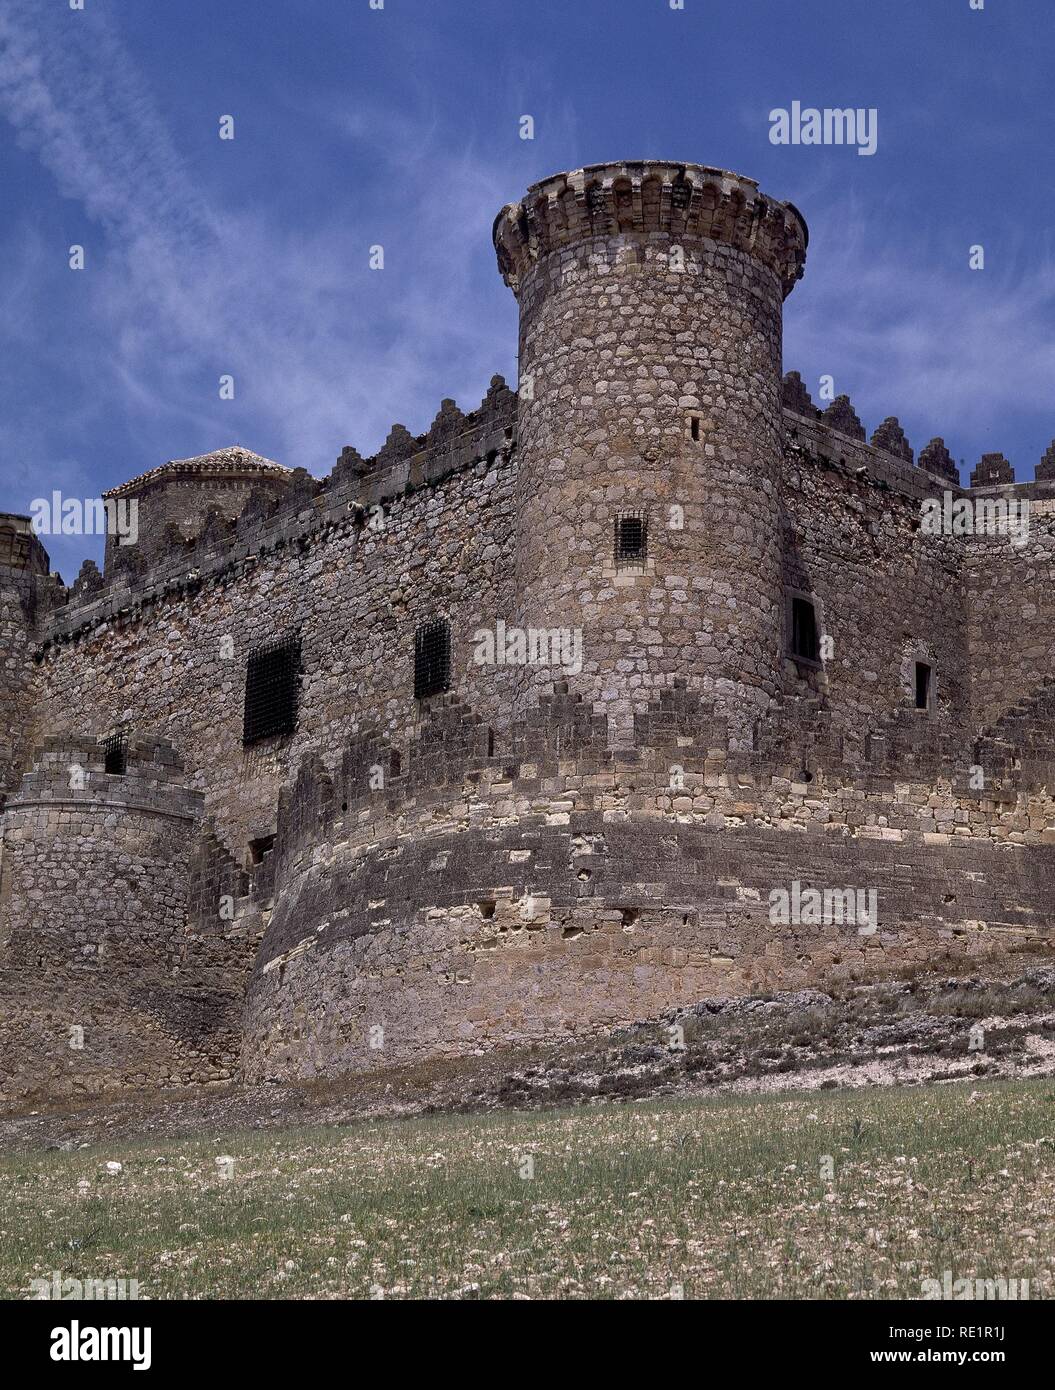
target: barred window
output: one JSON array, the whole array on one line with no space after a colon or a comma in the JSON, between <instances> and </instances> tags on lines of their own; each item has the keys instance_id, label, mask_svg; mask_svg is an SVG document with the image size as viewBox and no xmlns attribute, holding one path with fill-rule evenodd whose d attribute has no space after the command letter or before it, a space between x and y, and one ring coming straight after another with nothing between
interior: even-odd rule
<instances>
[{"instance_id":1,"label":"barred window","mask_svg":"<svg viewBox=\"0 0 1055 1390\"><path fill-rule=\"evenodd\" d=\"M118 775L125 775L127 768L127 733L120 731L112 734L103 741L104 761L104 770L107 774Z\"/></svg>"},{"instance_id":2,"label":"barred window","mask_svg":"<svg viewBox=\"0 0 1055 1390\"><path fill-rule=\"evenodd\" d=\"M419 626L415 634L414 692L415 699L423 699L435 694L448 691L450 683L450 625L445 619L434 619Z\"/></svg>"},{"instance_id":3,"label":"barred window","mask_svg":"<svg viewBox=\"0 0 1055 1390\"><path fill-rule=\"evenodd\" d=\"M295 732L297 721L301 651L300 636L291 636L253 649L249 654L247 664L243 735L243 744L248 745L263 739Z\"/></svg>"},{"instance_id":4,"label":"barred window","mask_svg":"<svg viewBox=\"0 0 1055 1390\"><path fill-rule=\"evenodd\" d=\"M617 568L627 568L643 566L647 555L647 514L643 512L622 513L616 518L615 531L614 558Z\"/></svg>"}]
</instances>

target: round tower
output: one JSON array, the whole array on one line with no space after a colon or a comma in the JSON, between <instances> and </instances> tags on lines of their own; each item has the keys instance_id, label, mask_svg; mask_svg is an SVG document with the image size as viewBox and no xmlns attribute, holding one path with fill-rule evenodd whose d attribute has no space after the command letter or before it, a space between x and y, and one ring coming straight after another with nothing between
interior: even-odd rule
<instances>
[{"instance_id":1,"label":"round tower","mask_svg":"<svg viewBox=\"0 0 1055 1390\"><path fill-rule=\"evenodd\" d=\"M555 679L564 679L607 712L616 743L627 737L635 712L677 676L712 696L740 743L778 687L784 619L777 484L781 445L782 303L803 271L808 232L795 207L761 195L754 180L710 167L646 161L597 165L545 179L495 219L494 238L500 270L519 302L517 625L529 635L516 698L522 709ZM530 637L532 632L567 631L561 647Z\"/></svg>"},{"instance_id":2,"label":"round tower","mask_svg":"<svg viewBox=\"0 0 1055 1390\"><path fill-rule=\"evenodd\" d=\"M49 556L34 532L29 516L0 512L0 707L4 711L0 724L0 807L5 793L16 788L25 769L37 708L32 653L40 614L46 611L49 595L62 582L49 574Z\"/></svg>"},{"instance_id":3,"label":"round tower","mask_svg":"<svg viewBox=\"0 0 1055 1390\"><path fill-rule=\"evenodd\" d=\"M222 993L188 959L188 893L190 861L202 814L202 795L187 788L178 756L164 740L143 736L126 743L118 734L105 741L85 735L50 735L0 820L0 1096L17 1099L29 1096L88 1094L131 1085L157 1085L222 1076L214 1058Z\"/></svg>"}]
</instances>

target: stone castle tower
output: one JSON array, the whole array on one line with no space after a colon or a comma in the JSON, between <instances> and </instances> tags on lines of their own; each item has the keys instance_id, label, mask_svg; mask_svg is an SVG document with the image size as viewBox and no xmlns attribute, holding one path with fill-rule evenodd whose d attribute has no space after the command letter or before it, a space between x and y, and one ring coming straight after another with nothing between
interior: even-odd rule
<instances>
[{"instance_id":1,"label":"stone castle tower","mask_svg":"<svg viewBox=\"0 0 1055 1390\"><path fill-rule=\"evenodd\" d=\"M348 445L323 479L234 447L148 469L106 495L139 506L135 543L109 538L104 574L89 562L67 589L24 517L0 518L0 691L4 704L0 878L0 1081L8 1098L220 1079L313 1077L555 1038L659 1016L703 998L877 976L1050 943L1055 872L1055 638L1055 446L1026 484L1001 454L986 454L966 487L940 437L915 454L893 415L867 435L845 394L820 411L794 371L781 377L782 303L803 272L808 232L800 214L736 173L649 161L598 165L545 179L499 213L493 233L499 268L521 308L518 391L496 376L475 411L446 400L423 435L397 424L373 458ZM795 885L844 902L875 894L875 916L774 917L773 896ZM932 509L995 518L992 528L924 525Z\"/></svg>"},{"instance_id":2,"label":"stone castle tower","mask_svg":"<svg viewBox=\"0 0 1055 1390\"><path fill-rule=\"evenodd\" d=\"M721 691L720 705L740 728L749 727L777 690L783 620L778 485L782 448L782 303L803 270L808 231L796 209L763 196L753 181L721 171L651 163L595 167L543 181L498 216L494 233L500 268L520 305L520 374L517 583L522 627L559 625L590 630L590 656L576 688L603 705L624 730L631 728L634 704L679 675ZM613 551L613 525L646 529L648 559L618 575L613 554L598 574L598 555ZM681 643L685 589L699 601L695 622L712 638L705 645ZM532 669L522 705L554 679L551 670ZM659 589L662 597L644 607L642 597Z\"/></svg>"}]
</instances>

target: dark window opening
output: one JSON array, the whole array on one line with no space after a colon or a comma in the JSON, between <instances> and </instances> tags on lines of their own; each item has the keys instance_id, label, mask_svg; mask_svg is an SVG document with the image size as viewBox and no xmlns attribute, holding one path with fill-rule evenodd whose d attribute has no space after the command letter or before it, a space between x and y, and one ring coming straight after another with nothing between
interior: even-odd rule
<instances>
[{"instance_id":1,"label":"dark window opening","mask_svg":"<svg viewBox=\"0 0 1055 1390\"><path fill-rule=\"evenodd\" d=\"M634 513L621 514L615 521L615 560L617 567L629 567L643 564L647 554L647 516L643 513Z\"/></svg>"},{"instance_id":2,"label":"dark window opening","mask_svg":"<svg viewBox=\"0 0 1055 1390\"><path fill-rule=\"evenodd\" d=\"M395 778L401 776L401 755L398 751L393 749L390 753L389 764L390 777Z\"/></svg>"},{"instance_id":3,"label":"dark window opening","mask_svg":"<svg viewBox=\"0 0 1055 1390\"><path fill-rule=\"evenodd\" d=\"M123 732L115 732L106 738L103 743L104 757L104 770L107 774L118 775L125 775L127 768L127 734Z\"/></svg>"},{"instance_id":4,"label":"dark window opening","mask_svg":"<svg viewBox=\"0 0 1055 1390\"><path fill-rule=\"evenodd\" d=\"M698 442L700 438L700 417L694 415L690 417L690 429L691 439Z\"/></svg>"},{"instance_id":5,"label":"dark window opening","mask_svg":"<svg viewBox=\"0 0 1055 1390\"><path fill-rule=\"evenodd\" d=\"M256 648L248 654L247 667L243 735L245 745L270 737L289 734L295 731L297 720L301 650L299 637L291 637Z\"/></svg>"},{"instance_id":6,"label":"dark window opening","mask_svg":"<svg viewBox=\"0 0 1055 1390\"><path fill-rule=\"evenodd\" d=\"M930 707L931 684L931 668L927 663L915 662L915 708L925 710Z\"/></svg>"},{"instance_id":7,"label":"dark window opening","mask_svg":"<svg viewBox=\"0 0 1055 1390\"><path fill-rule=\"evenodd\" d=\"M414 699L423 699L448 690L450 683L450 628L446 620L434 619L418 627L415 637Z\"/></svg>"},{"instance_id":8,"label":"dark window opening","mask_svg":"<svg viewBox=\"0 0 1055 1390\"><path fill-rule=\"evenodd\" d=\"M263 862L264 857L272 851L275 843L275 834L255 838L249 841L250 861L252 865L258 865Z\"/></svg>"},{"instance_id":9,"label":"dark window opening","mask_svg":"<svg viewBox=\"0 0 1055 1390\"><path fill-rule=\"evenodd\" d=\"M791 608L791 655L796 658L820 664L820 647L815 606L808 598L793 597Z\"/></svg>"}]
</instances>

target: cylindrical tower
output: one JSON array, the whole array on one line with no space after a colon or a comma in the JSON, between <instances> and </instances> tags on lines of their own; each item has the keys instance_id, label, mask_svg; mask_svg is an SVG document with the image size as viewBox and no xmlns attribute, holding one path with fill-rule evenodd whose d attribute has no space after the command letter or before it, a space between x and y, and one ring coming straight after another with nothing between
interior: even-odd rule
<instances>
[{"instance_id":1,"label":"cylindrical tower","mask_svg":"<svg viewBox=\"0 0 1055 1390\"><path fill-rule=\"evenodd\" d=\"M753 180L709 167L645 161L592 166L544 180L498 215L493 232L500 270L520 303L518 462L517 624L530 635L517 698L522 710L554 679L563 678L606 711L618 743L655 691L679 676L712 697L741 742L778 687L783 611L777 483L780 450L782 302L803 271L808 229L794 206L762 196ZM557 646L529 642L531 630L568 630L556 665ZM576 659L575 633L581 634L581 670Z\"/></svg>"},{"instance_id":2,"label":"cylindrical tower","mask_svg":"<svg viewBox=\"0 0 1055 1390\"><path fill-rule=\"evenodd\" d=\"M36 628L48 600L48 590L54 586L49 574L49 556L33 531L30 517L0 512L0 806L5 792L15 790L27 765L36 710L35 669L32 659Z\"/></svg>"},{"instance_id":3,"label":"cylindrical tower","mask_svg":"<svg viewBox=\"0 0 1055 1390\"><path fill-rule=\"evenodd\" d=\"M49 736L16 795L8 801L0 825L0 1096L8 1099L95 1093L122 1087L218 1079L224 1075L222 1056L225 997L191 953L194 942L188 931L189 865L202 814L202 794L187 789L177 755L163 740L142 736L129 743L70 734Z\"/></svg>"}]
</instances>

